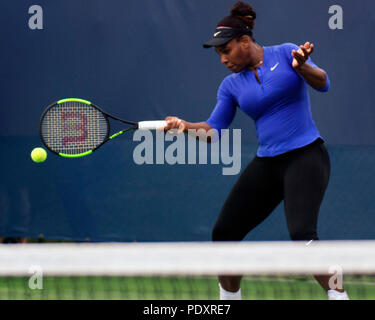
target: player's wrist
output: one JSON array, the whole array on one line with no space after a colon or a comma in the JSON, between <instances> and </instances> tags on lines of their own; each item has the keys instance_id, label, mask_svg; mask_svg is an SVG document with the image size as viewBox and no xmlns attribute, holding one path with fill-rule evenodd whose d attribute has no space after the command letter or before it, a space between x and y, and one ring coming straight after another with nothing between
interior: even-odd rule
<instances>
[{"instance_id":1,"label":"player's wrist","mask_svg":"<svg viewBox=\"0 0 375 320\"><path fill-rule=\"evenodd\" d=\"M188 131L186 130L191 129L190 123L182 119L179 120L181 120L179 124L180 127L182 125L184 127L184 131Z\"/></svg>"},{"instance_id":2,"label":"player's wrist","mask_svg":"<svg viewBox=\"0 0 375 320\"><path fill-rule=\"evenodd\" d=\"M299 65L294 67L295 71L297 71L299 73L303 73L306 69L307 66L305 62L303 64L299 64Z\"/></svg>"}]
</instances>

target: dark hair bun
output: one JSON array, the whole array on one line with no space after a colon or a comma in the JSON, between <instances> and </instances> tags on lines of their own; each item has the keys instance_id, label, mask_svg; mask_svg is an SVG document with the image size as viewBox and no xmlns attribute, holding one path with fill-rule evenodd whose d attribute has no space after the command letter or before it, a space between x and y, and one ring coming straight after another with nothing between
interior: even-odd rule
<instances>
[{"instance_id":1,"label":"dark hair bun","mask_svg":"<svg viewBox=\"0 0 375 320\"><path fill-rule=\"evenodd\" d=\"M254 28L256 16L256 13L251 5L242 1L237 1L232 7L230 12L231 16L233 16L240 19L244 22L252 29Z\"/></svg>"}]
</instances>

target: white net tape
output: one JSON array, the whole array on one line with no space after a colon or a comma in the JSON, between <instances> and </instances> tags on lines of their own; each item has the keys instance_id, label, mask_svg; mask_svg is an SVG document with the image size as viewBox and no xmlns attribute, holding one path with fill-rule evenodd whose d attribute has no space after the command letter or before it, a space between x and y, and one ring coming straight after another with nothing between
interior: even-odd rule
<instances>
[{"instance_id":1,"label":"white net tape","mask_svg":"<svg viewBox=\"0 0 375 320\"><path fill-rule=\"evenodd\" d=\"M25 275L33 265L41 268L44 274L57 275L203 275L232 274L304 274L327 273L332 266L340 266L344 272L354 274L375 274L375 241L319 241L314 243L294 242L260 242L220 243L205 242L183 243L115 243L87 244L12 244L0 245L0 275Z\"/></svg>"}]
</instances>

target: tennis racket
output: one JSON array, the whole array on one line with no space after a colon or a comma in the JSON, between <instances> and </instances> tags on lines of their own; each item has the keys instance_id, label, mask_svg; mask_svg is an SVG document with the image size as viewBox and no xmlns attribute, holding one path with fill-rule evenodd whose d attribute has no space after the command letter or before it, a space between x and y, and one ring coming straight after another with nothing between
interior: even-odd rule
<instances>
[{"instance_id":1,"label":"tennis racket","mask_svg":"<svg viewBox=\"0 0 375 320\"><path fill-rule=\"evenodd\" d=\"M86 100L74 98L70 98L60 100L48 106L43 113L41 117L39 131L42 142L48 150L62 157L69 158L77 158L87 156L107 142L118 136L126 132L139 129L142 130L153 130L160 129L166 126L166 121L146 121L136 122L124 120L111 115L103 111L97 106ZM110 118L121 122L131 126L116 133L110 134Z\"/></svg>"}]
</instances>

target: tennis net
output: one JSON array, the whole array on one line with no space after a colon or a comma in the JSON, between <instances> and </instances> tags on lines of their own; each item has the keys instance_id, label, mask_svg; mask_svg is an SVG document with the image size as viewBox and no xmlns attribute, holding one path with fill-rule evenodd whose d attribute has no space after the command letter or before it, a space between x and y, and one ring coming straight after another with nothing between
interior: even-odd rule
<instances>
[{"instance_id":1,"label":"tennis net","mask_svg":"<svg viewBox=\"0 0 375 320\"><path fill-rule=\"evenodd\" d=\"M204 300L219 299L218 275L243 275L241 290L243 299L306 299L327 299L327 294L314 279L313 274L330 274L332 286L339 286L342 282L351 299L375 299L375 241L319 241L310 243L294 242L279 242L199 243L112 243L6 244L0 245L0 299L81 299L184 300Z\"/></svg>"}]
</instances>

